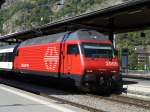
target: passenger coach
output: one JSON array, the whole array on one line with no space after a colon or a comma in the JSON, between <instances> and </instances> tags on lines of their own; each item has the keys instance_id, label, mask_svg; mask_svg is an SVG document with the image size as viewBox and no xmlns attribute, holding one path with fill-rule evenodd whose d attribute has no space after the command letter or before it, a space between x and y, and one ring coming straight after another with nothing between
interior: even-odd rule
<instances>
[{"instance_id":1,"label":"passenger coach","mask_svg":"<svg viewBox=\"0 0 150 112\"><path fill-rule=\"evenodd\" d=\"M13 63L15 54L15 50L17 46L18 45L10 45L6 46L0 47L0 70L12 71L13 67Z\"/></svg>"}]
</instances>

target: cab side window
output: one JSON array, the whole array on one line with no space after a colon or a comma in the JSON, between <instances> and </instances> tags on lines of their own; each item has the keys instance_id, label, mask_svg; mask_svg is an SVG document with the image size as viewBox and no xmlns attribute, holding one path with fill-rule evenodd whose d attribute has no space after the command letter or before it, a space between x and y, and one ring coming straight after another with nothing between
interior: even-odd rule
<instances>
[{"instance_id":1,"label":"cab side window","mask_svg":"<svg viewBox=\"0 0 150 112\"><path fill-rule=\"evenodd\" d=\"M67 54L79 54L79 52L78 45L76 44L71 44L67 46Z\"/></svg>"}]
</instances>

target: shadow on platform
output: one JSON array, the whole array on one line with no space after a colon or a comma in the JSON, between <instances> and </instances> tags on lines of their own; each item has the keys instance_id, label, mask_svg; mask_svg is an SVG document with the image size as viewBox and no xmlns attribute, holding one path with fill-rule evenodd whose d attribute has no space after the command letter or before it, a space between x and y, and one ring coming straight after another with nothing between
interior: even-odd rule
<instances>
[{"instance_id":1,"label":"shadow on platform","mask_svg":"<svg viewBox=\"0 0 150 112\"><path fill-rule=\"evenodd\" d=\"M129 81L123 80L123 84L126 85L137 84L139 82L135 81Z\"/></svg>"}]
</instances>

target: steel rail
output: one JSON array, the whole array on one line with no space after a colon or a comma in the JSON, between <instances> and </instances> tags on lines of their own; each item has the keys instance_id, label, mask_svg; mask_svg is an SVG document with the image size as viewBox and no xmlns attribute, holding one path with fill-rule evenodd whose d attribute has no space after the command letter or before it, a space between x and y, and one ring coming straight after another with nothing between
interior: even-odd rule
<instances>
[{"instance_id":1,"label":"steel rail","mask_svg":"<svg viewBox=\"0 0 150 112\"><path fill-rule=\"evenodd\" d=\"M86 94L91 97L92 97L106 100L115 102L119 103L126 104L134 106L143 108L148 109L150 109L150 101L147 101L139 99L128 97L126 96L113 94L108 97L109 96L102 96L90 94Z\"/></svg>"}]
</instances>

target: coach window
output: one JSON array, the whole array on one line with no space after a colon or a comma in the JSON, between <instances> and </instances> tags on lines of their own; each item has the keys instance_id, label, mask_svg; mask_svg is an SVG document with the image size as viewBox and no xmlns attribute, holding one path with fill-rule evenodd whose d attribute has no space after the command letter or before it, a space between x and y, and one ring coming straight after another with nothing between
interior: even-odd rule
<instances>
[{"instance_id":1,"label":"coach window","mask_svg":"<svg viewBox=\"0 0 150 112\"><path fill-rule=\"evenodd\" d=\"M7 61L9 62L13 61L12 60L13 53L8 53L7 56Z\"/></svg>"},{"instance_id":2,"label":"coach window","mask_svg":"<svg viewBox=\"0 0 150 112\"><path fill-rule=\"evenodd\" d=\"M0 61L2 61L2 54L0 54Z\"/></svg>"},{"instance_id":3,"label":"coach window","mask_svg":"<svg viewBox=\"0 0 150 112\"><path fill-rule=\"evenodd\" d=\"M6 54L4 53L2 53L2 61L5 62L6 58Z\"/></svg>"},{"instance_id":4,"label":"coach window","mask_svg":"<svg viewBox=\"0 0 150 112\"><path fill-rule=\"evenodd\" d=\"M76 44L71 44L67 46L67 54L79 54L79 52L78 45Z\"/></svg>"},{"instance_id":5,"label":"coach window","mask_svg":"<svg viewBox=\"0 0 150 112\"><path fill-rule=\"evenodd\" d=\"M3 62L4 60L4 54L2 54L4 53L0 54L0 61Z\"/></svg>"},{"instance_id":6,"label":"coach window","mask_svg":"<svg viewBox=\"0 0 150 112\"><path fill-rule=\"evenodd\" d=\"M5 62L9 61L8 60L8 53L4 53L4 57L3 57Z\"/></svg>"}]
</instances>

